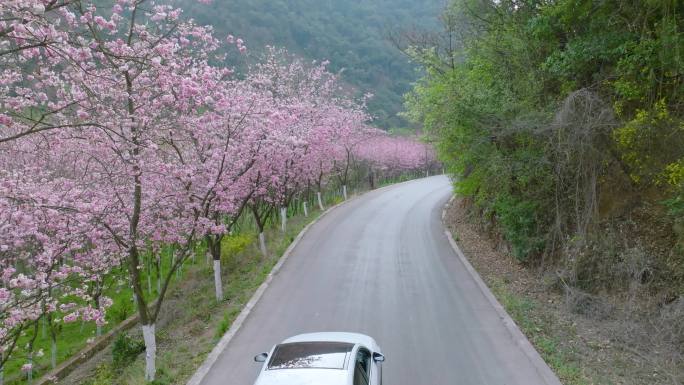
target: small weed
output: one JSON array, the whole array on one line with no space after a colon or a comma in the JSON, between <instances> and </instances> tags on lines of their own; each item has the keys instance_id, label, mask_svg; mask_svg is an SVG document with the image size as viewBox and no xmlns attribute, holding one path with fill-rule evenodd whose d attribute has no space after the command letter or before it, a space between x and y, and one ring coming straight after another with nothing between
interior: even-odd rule
<instances>
[{"instance_id":1,"label":"small weed","mask_svg":"<svg viewBox=\"0 0 684 385\"><path fill-rule=\"evenodd\" d=\"M221 320L217 326L216 333L216 338L221 338L229 329L235 319L239 313L241 309L238 307L232 307L227 311L225 312Z\"/></svg>"},{"instance_id":2,"label":"small weed","mask_svg":"<svg viewBox=\"0 0 684 385\"><path fill-rule=\"evenodd\" d=\"M560 346L556 340L545 335L544 327L543 323L532 316L533 311L535 307L535 303L530 299L521 297L511 292L500 282L495 282L491 284L491 289L502 304L508 313L531 341L547 364L554 370L564 384L569 385L585 385L589 384L582 374L581 370L571 356L571 352Z\"/></svg>"},{"instance_id":3,"label":"small weed","mask_svg":"<svg viewBox=\"0 0 684 385\"><path fill-rule=\"evenodd\" d=\"M107 364L101 364L96 367L94 376L88 384L89 385L111 385L113 382L114 374L111 365Z\"/></svg>"}]
</instances>

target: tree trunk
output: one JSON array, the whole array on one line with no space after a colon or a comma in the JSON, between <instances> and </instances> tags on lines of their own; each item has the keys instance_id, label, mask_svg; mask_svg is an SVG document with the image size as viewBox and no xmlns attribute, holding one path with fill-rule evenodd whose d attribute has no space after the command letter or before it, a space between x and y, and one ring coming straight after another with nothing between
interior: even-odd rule
<instances>
[{"instance_id":1,"label":"tree trunk","mask_svg":"<svg viewBox=\"0 0 684 385\"><path fill-rule=\"evenodd\" d=\"M267 256L267 252L265 240L265 236L263 232L260 232L258 237L259 239L259 243L261 252L265 257Z\"/></svg>"},{"instance_id":2,"label":"tree trunk","mask_svg":"<svg viewBox=\"0 0 684 385\"><path fill-rule=\"evenodd\" d=\"M33 362L32 353L29 353L28 360L28 364L31 365L30 369L28 370L27 377L27 382L29 385L32 383L33 379Z\"/></svg>"},{"instance_id":3,"label":"tree trunk","mask_svg":"<svg viewBox=\"0 0 684 385\"><path fill-rule=\"evenodd\" d=\"M94 296L93 301L96 309L100 309L100 299L101 293L100 284L98 281L97 285L98 285L96 293ZM101 325L97 324L96 327L96 337L100 337L102 334L102 329Z\"/></svg>"},{"instance_id":4,"label":"tree trunk","mask_svg":"<svg viewBox=\"0 0 684 385\"><path fill-rule=\"evenodd\" d=\"M281 221L281 230L284 234L286 232L287 220L287 208L285 207L281 207L280 211Z\"/></svg>"},{"instance_id":5,"label":"tree trunk","mask_svg":"<svg viewBox=\"0 0 684 385\"><path fill-rule=\"evenodd\" d=\"M33 354L35 341L38 336L38 332L39 324L37 319L34 323L32 338L26 346L27 352L28 350L27 362L30 366L27 375L27 383L30 385L33 380Z\"/></svg>"},{"instance_id":6,"label":"tree trunk","mask_svg":"<svg viewBox=\"0 0 684 385\"><path fill-rule=\"evenodd\" d=\"M56 338L53 337L51 343L51 367L54 371L57 365L57 347Z\"/></svg>"},{"instance_id":7,"label":"tree trunk","mask_svg":"<svg viewBox=\"0 0 684 385\"><path fill-rule=\"evenodd\" d=\"M51 342L51 367L54 371L57 365L57 333L56 326L53 321L52 314L53 313L49 313L44 316L44 326L43 324L44 329L49 329L50 336ZM50 293L52 290L50 287Z\"/></svg>"},{"instance_id":8,"label":"tree trunk","mask_svg":"<svg viewBox=\"0 0 684 385\"><path fill-rule=\"evenodd\" d=\"M223 299L222 277L221 274L221 263L220 259L214 259L213 264L214 273L215 289L216 301L220 303Z\"/></svg>"},{"instance_id":9,"label":"tree trunk","mask_svg":"<svg viewBox=\"0 0 684 385\"><path fill-rule=\"evenodd\" d=\"M343 185L343 191L342 189L343 195L344 200L347 200L348 196L347 195L347 186L345 185Z\"/></svg>"},{"instance_id":10,"label":"tree trunk","mask_svg":"<svg viewBox=\"0 0 684 385\"><path fill-rule=\"evenodd\" d=\"M222 285L221 264L221 245L223 236L214 236L210 235L206 237L207 245L212 257L213 263L214 274L215 288L215 295L217 303L223 301L223 289Z\"/></svg>"},{"instance_id":11,"label":"tree trunk","mask_svg":"<svg viewBox=\"0 0 684 385\"><path fill-rule=\"evenodd\" d=\"M303 202L303 206L304 216L307 217L308 217L308 211L307 202L305 202L307 201Z\"/></svg>"},{"instance_id":12,"label":"tree trunk","mask_svg":"<svg viewBox=\"0 0 684 385\"><path fill-rule=\"evenodd\" d=\"M251 208L257 226L259 231L259 240L260 248L262 253L266 258L267 253L265 241L265 237L263 232L264 230L266 220L270 214L270 208L262 217L258 210L257 206L252 205Z\"/></svg>"},{"instance_id":13,"label":"tree trunk","mask_svg":"<svg viewBox=\"0 0 684 385\"><path fill-rule=\"evenodd\" d=\"M317 193L317 197L319 208L322 211L324 211L324 207L322 201L321 193L319 190Z\"/></svg>"},{"instance_id":14,"label":"tree trunk","mask_svg":"<svg viewBox=\"0 0 684 385\"><path fill-rule=\"evenodd\" d=\"M153 323L146 325L142 325L142 329L145 346L145 381L153 381L155 377L156 369L156 347L155 324Z\"/></svg>"}]
</instances>

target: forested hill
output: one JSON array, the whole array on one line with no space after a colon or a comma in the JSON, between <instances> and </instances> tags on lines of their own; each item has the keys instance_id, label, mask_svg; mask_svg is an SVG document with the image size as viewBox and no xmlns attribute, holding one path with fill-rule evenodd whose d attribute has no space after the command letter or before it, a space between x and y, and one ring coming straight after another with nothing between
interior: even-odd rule
<instances>
[{"instance_id":1,"label":"forested hill","mask_svg":"<svg viewBox=\"0 0 684 385\"><path fill-rule=\"evenodd\" d=\"M436 24L445 0L214 0L210 5L199 5L189 0L177 0L183 3L186 15L195 18L199 23L213 25L218 35L232 34L244 39L252 54L267 44L281 46L306 58L331 61L331 70L335 72L344 69L343 78L361 92L372 92L375 96L369 104L370 112L377 118L376 125L387 128L405 124L395 115L402 107L402 95L410 89L410 85L417 77L417 72L412 64L385 39L387 29L401 29L416 26L427 29Z\"/></svg>"}]
</instances>

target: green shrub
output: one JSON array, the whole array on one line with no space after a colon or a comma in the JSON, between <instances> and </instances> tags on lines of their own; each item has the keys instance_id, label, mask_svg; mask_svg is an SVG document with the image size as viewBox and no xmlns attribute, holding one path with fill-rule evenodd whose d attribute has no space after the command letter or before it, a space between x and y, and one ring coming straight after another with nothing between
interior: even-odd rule
<instances>
[{"instance_id":1,"label":"green shrub","mask_svg":"<svg viewBox=\"0 0 684 385\"><path fill-rule=\"evenodd\" d=\"M112 350L113 360L113 367L120 370L131 364L142 351L146 350L143 342L137 339L131 337L126 333L121 333L116 338L113 344Z\"/></svg>"},{"instance_id":2,"label":"green shrub","mask_svg":"<svg viewBox=\"0 0 684 385\"><path fill-rule=\"evenodd\" d=\"M233 234L235 235L225 236L221 244L221 254L222 258L230 258L243 251L253 242L254 238L253 234Z\"/></svg>"},{"instance_id":3,"label":"green shrub","mask_svg":"<svg viewBox=\"0 0 684 385\"><path fill-rule=\"evenodd\" d=\"M107 316L115 325L125 320L132 315L135 311L134 307L132 302L126 298L119 301L115 301L113 305L107 310Z\"/></svg>"},{"instance_id":4,"label":"green shrub","mask_svg":"<svg viewBox=\"0 0 684 385\"><path fill-rule=\"evenodd\" d=\"M537 206L535 202L517 200L511 197L504 197L497 200L495 204L496 217L500 224L504 236L511 245L513 254L519 261L525 261L532 255L541 252L544 247L544 240L538 234L536 215L537 213Z\"/></svg>"}]
</instances>

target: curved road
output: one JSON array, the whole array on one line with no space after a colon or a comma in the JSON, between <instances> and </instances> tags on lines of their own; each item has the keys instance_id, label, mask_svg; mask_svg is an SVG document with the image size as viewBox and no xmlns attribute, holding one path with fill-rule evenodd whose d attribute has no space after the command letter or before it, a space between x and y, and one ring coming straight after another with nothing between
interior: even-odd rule
<instances>
[{"instance_id":1,"label":"curved road","mask_svg":"<svg viewBox=\"0 0 684 385\"><path fill-rule=\"evenodd\" d=\"M261 366L253 362L254 355L295 334L319 331L348 331L369 334L377 340L387 358L383 368L384 385L430 385L453 384L476 385L530 385L545 384L529 360L515 343L496 312L450 247L441 223L441 210L453 192L446 177L438 176L406 183L366 194L332 211L311 228L294 250L240 329L212 367L202 383L206 385L252 385Z\"/></svg>"}]
</instances>

